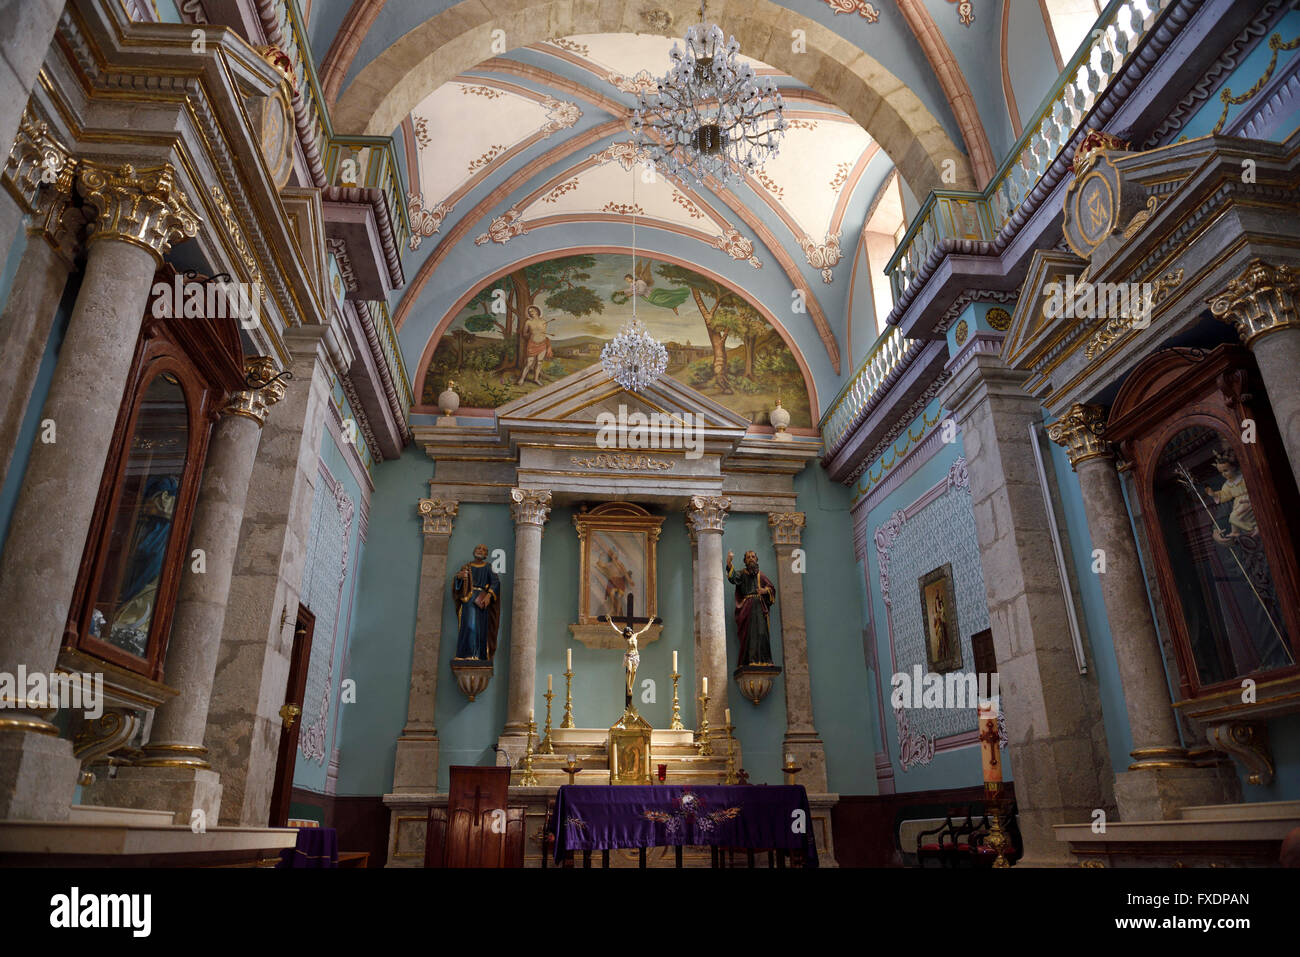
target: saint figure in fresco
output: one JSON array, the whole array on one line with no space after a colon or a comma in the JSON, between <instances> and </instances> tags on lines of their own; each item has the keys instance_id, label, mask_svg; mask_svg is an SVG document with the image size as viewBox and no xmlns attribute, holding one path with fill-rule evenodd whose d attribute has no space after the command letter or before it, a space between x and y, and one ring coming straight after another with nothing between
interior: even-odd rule
<instances>
[{"instance_id":1,"label":"saint figure in fresco","mask_svg":"<svg viewBox=\"0 0 1300 957\"><path fill-rule=\"evenodd\" d=\"M725 571L727 578L735 587L735 615L739 644L738 666L755 664L773 664L771 651L768 615L775 598L775 589L771 580L760 572L756 552L750 550L743 555L744 569L739 572L733 569L734 552L728 551Z\"/></svg>"},{"instance_id":2,"label":"saint figure in fresco","mask_svg":"<svg viewBox=\"0 0 1300 957\"><path fill-rule=\"evenodd\" d=\"M456 659L492 660L496 649L501 599L500 579L487 561L488 549L484 543L474 548L474 560L463 565L454 577L453 588L458 624Z\"/></svg>"},{"instance_id":3,"label":"saint figure in fresco","mask_svg":"<svg viewBox=\"0 0 1300 957\"><path fill-rule=\"evenodd\" d=\"M547 328L549 322L542 315L541 310L537 305L530 305L526 311L524 355L525 361L517 384L523 384L531 368L535 384L541 385L541 365L543 361L552 358L553 352Z\"/></svg>"}]
</instances>

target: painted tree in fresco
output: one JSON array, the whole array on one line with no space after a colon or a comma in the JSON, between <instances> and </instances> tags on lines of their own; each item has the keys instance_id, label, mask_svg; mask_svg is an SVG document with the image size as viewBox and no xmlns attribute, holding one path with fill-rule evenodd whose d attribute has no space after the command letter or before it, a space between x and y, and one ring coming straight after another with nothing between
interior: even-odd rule
<instances>
[{"instance_id":1,"label":"painted tree in fresco","mask_svg":"<svg viewBox=\"0 0 1300 957\"><path fill-rule=\"evenodd\" d=\"M726 341L731 332L721 320L720 311L727 309L747 309L748 305L740 296L720 283L684 267L673 264L659 264L658 273L671 284L688 288L704 322L712 351L712 369L714 386L720 394L733 394L728 374L726 352Z\"/></svg>"},{"instance_id":2,"label":"painted tree in fresco","mask_svg":"<svg viewBox=\"0 0 1300 957\"><path fill-rule=\"evenodd\" d=\"M728 304L719 309L713 321L722 330L743 343L744 351L744 364L743 375L751 380L754 376L756 356L760 348L766 349L771 340L779 338L773 330L749 303L742 302L738 305Z\"/></svg>"}]
</instances>

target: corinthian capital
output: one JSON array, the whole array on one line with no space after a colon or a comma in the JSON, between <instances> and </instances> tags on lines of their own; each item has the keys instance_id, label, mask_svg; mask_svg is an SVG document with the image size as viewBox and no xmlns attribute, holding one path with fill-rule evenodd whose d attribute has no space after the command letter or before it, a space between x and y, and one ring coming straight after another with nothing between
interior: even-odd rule
<instances>
[{"instance_id":1,"label":"corinthian capital","mask_svg":"<svg viewBox=\"0 0 1300 957\"><path fill-rule=\"evenodd\" d=\"M1055 443L1064 447L1072 468L1076 470L1080 463L1091 458L1112 456L1108 443L1101 437L1105 418L1104 409L1099 406L1074 403L1058 421L1047 426L1048 437Z\"/></svg>"},{"instance_id":2,"label":"corinthian capital","mask_svg":"<svg viewBox=\"0 0 1300 957\"><path fill-rule=\"evenodd\" d=\"M704 531L723 531L727 512L731 506L731 500L725 496L692 496L686 510L687 524L697 533Z\"/></svg>"},{"instance_id":3,"label":"corinthian capital","mask_svg":"<svg viewBox=\"0 0 1300 957\"><path fill-rule=\"evenodd\" d=\"M82 196L98 215L90 228L90 241L109 237L132 243L148 250L160 261L173 244L196 236L201 220L176 181L173 166L165 164L138 169L129 163L118 167L84 159L80 165L78 180Z\"/></svg>"},{"instance_id":4,"label":"corinthian capital","mask_svg":"<svg viewBox=\"0 0 1300 957\"><path fill-rule=\"evenodd\" d=\"M789 511L769 513L769 526L772 537L773 544L777 546L797 546L801 544L802 531L806 524L806 514L802 512Z\"/></svg>"},{"instance_id":5,"label":"corinthian capital","mask_svg":"<svg viewBox=\"0 0 1300 957\"><path fill-rule=\"evenodd\" d=\"M552 494L549 490L531 490L512 488L510 493L514 520L517 525L524 524L544 525L548 519L551 506Z\"/></svg>"},{"instance_id":6,"label":"corinthian capital","mask_svg":"<svg viewBox=\"0 0 1300 957\"><path fill-rule=\"evenodd\" d=\"M1297 295L1300 290L1300 270L1286 265L1273 265L1256 258L1221 292L1208 300L1213 315L1223 321L1234 323L1243 343L1249 346L1253 340L1266 333L1283 328L1300 328L1300 316L1297 309Z\"/></svg>"},{"instance_id":7,"label":"corinthian capital","mask_svg":"<svg viewBox=\"0 0 1300 957\"><path fill-rule=\"evenodd\" d=\"M417 510L423 521L423 534L428 535L435 534L450 535L453 529L453 524L458 512L458 503L452 500L432 499L418 499L417 504Z\"/></svg>"},{"instance_id":8,"label":"corinthian capital","mask_svg":"<svg viewBox=\"0 0 1300 957\"><path fill-rule=\"evenodd\" d=\"M261 427L265 423L270 408L284 396L286 386L279 374L273 359L268 356L245 357L245 380L250 388L232 394L223 410L224 414L250 418Z\"/></svg>"},{"instance_id":9,"label":"corinthian capital","mask_svg":"<svg viewBox=\"0 0 1300 957\"><path fill-rule=\"evenodd\" d=\"M18 201L26 214L37 213L40 194L45 191L70 193L76 162L67 148L51 134L48 124L27 108L22 114L18 131L6 161L3 173L3 181Z\"/></svg>"}]
</instances>

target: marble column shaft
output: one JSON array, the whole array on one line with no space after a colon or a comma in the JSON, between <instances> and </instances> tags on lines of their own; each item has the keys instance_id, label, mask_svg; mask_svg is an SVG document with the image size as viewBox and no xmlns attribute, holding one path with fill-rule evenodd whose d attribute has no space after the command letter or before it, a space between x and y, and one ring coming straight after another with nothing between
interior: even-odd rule
<instances>
[{"instance_id":1,"label":"marble column shaft","mask_svg":"<svg viewBox=\"0 0 1300 957\"><path fill-rule=\"evenodd\" d=\"M777 563L777 603L781 624L781 640L787 724L782 753L792 753L801 769L796 780L812 792L825 792L827 788L827 772L825 750L815 727L811 687L802 573L794 570L794 552L799 549L806 518L803 512L769 513L769 521Z\"/></svg>"},{"instance_id":2,"label":"marble column shaft","mask_svg":"<svg viewBox=\"0 0 1300 957\"><path fill-rule=\"evenodd\" d=\"M533 708L538 634L538 612L542 528L549 517L551 497L550 491L516 489L511 490L512 509L516 526L514 568L512 583L512 612L508 685L508 703L505 736L520 738L519 750L522 754L523 740L527 733L529 709Z\"/></svg>"},{"instance_id":3,"label":"marble column shaft","mask_svg":"<svg viewBox=\"0 0 1300 957\"><path fill-rule=\"evenodd\" d=\"M299 326L285 332L292 376L281 400L271 410L264 425L244 507L209 711L206 741L211 765L222 781L221 824L265 826L268 820L282 723L279 710L284 703L308 542L321 440L331 397L323 342L326 326Z\"/></svg>"},{"instance_id":4,"label":"marble column shaft","mask_svg":"<svg viewBox=\"0 0 1300 957\"><path fill-rule=\"evenodd\" d=\"M431 791L436 790L439 767L439 746L435 718L441 651L441 637L445 598L450 586L447 575L449 541L458 507L455 501L422 498L416 507L423 523L423 549L406 723L397 741L393 788L394 792L406 790Z\"/></svg>"},{"instance_id":5,"label":"marble column shaft","mask_svg":"<svg viewBox=\"0 0 1300 957\"><path fill-rule=\"evenodd\" d=\"M1208 299L1213 316L1234 325L1241 340L1254 354L1293 474L1300 486L1300 324L1300 266L1274 265L1255 258L1220 294Z\"/></svg>"},{"instance_id":6,"label":"marble column shaft","mask_svg":"<svg viewBox=\"0 0 1300 957\"><path fill-rule=\"evenodd\" d=\"M66 193L48 197L46 203L52 208L29 227L25 246L3 311L0 315L0 340L5 346L0 352L0 478L8 472L31 396L36 377L72 267L76 246L76 234L83 219L79 211L68 207Z\"/></svg>"},{"instance_id":7,"label":"marble column shaft","mask_svg":"<svg viewBox=\"0 0 1300 957\"><path fill-rule=\"evenodd\" d=\"M711 736L723 735L730 682L727 661L726 637L725 564L722 545L722 537L726 514L730 507L730 499L718 496L695 496L688 507L687 515L694 528L696 540L695 570L698 605L698 633L695 657L696 679L693 696L699 696L701 689L700 679L707 676L709 680L709 699L707 712Z\"/></svg>"},{"instance_id":8,"label":"marble column shaft","mask_svg":"<svg viewBox=\"0 0 1300 957\"><path fill-rule=\"evenodd\" d=\"M1028 427L1042 416L1037 402L1020 390L1023 375L1006 369L995 354L973 351L959 358L942 398L961 428L988 608L996 655L1026 859L1032 862L1064 862L1069 855L1065 845L1055 839L1053 825L1091 821L1094 809L1114 807L1113 782L1095 675L1079 673Z\"/></svg>"}]
</instances>

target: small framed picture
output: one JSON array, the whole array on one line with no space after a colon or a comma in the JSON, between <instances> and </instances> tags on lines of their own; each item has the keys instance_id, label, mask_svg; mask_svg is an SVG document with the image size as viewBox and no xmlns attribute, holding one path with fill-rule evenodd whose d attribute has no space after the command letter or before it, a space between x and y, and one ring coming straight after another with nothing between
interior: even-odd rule
<instances>
[{"instance_id":1,"label":"small framed picture","mask_svg":"<svg viewBox=\"0 0 1300 957\"><path fill-rule=\"evenodd\" d=\"M962 667L962 656L951 564L949 563L920 576L919 583L928 670L935 673L941 673L958 670Z\"/></svg>"}]
</instances>

